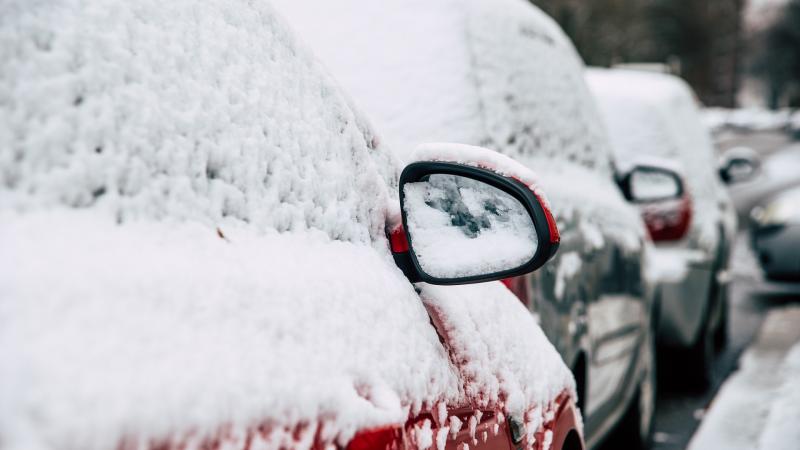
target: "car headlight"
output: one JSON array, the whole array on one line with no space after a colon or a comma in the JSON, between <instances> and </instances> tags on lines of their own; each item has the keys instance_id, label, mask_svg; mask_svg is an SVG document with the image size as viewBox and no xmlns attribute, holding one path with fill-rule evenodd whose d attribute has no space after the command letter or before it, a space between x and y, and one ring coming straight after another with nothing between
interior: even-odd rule
<instances>
[{"instance_id":1,"label":"car headlight","mask_svg":"<svg viewBox=\"0 0 800 450\"><path fill-rule=\"evenodd\" d=\"M751 218L762 227L800 223L800 189L794 189L780 195L764 207L755 207L751 213Z\"/></svg>"}]
</instances>

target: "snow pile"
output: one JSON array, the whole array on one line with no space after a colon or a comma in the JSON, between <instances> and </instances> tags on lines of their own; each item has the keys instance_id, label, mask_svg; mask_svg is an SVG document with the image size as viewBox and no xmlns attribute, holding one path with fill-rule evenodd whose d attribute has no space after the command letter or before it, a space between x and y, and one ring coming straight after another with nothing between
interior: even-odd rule
<instances>
[{"instance_id":1,"label":"snow pile","mask_svg":"<svg viewBox=\"0 0 800 450\"><path fill-rule=\"evenodd\" d=\"M800 371L800 329L796 326L800 318L800 307L786 307L772 310L767 316L755 341L741 357L739 370L726 381L713 401L700 427L690 442L689 449L723 448L732 450L771 449L795 449L799 438L797 424L800 420L800 408L797 403L800 398L800 386L797 382Z\"/></svg>"},{"instance_id":2,"label":"snow pile","mask_svg":"<svg viewBox=\"0 0 800 450\"><path fill-rule=\"evenodd\" d=\"M555 350L527 310L500 282L467 286L438 286L424 285L421 295L437 328L447 341L452 343L448 349L460 375L464 379L467 398L482 408L491 409L498 399L504 399L504 410L519 420L524 420L530 439L552 412L552 401L562 390L567 389L574 395L574 383L567 367L562 363ZM548 385L534 381L544 378L565 381ZM556 357L541 358L542 354ZM517 331L509 334L509 328Z\"/></svg>"},{"instance_id":3,"label":"snow pile","mask_svg":"<svg viewBox=\"0 0 800 450\"><path fill-rule=\"evenodd\" d=\"M725 200L727 194L716 172L716 157L708 131L702 124L691 90L682 80L670 75L615 69L590 69L586 78L597 100L609 129L617 158L624 161L647 155L678 160L682 165L685 184L692 198L693 214L691 238L694 246L712 250L717 242L719 208L718 203Z\"/></svg>"},{"instance_id":4,"label":"snow pile","mask_svg":"<svg viewBox=\"0 0 800 450\"><path fill-rule=\"evenodd\" d=\"M522 204L512 196L494 187L468 178L450 175L431 175L427 181L404 184L404 206L408 228L415 254L422 269L431 276L442 278L454 278L499 272L519 267L532 259L538 246L536 230L528 213Z\"/></svg>"},{"instance_id":5,"label":"snow pile","mask_svg":"<svg viewBox=\"0 0 800 450\"><path fill-rule=\"evenodd\" d=\"M121 223L136 218L176 217L214 224L222 221L245 222L258 229L283 231L321 229L333 238L363 242L381 234L386 190L381 178L395 176L386 151L373 151L373 134L309 53L298 46L288 29L263 2L242 5L216 0L199 5L185 0L167 3L151 0L140 2L61 0L52 3L17 0L5 3L0 32L0 185L3 189L0 207L27 210L59 204L74 207L97 206L117 216ZM322 137L320 129L339 131Z\"/></svg>"}]
</instances>

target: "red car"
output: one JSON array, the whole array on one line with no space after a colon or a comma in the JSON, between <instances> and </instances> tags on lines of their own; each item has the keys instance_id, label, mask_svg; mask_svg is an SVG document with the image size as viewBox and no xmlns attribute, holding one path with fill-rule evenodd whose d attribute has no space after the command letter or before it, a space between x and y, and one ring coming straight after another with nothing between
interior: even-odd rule
<instances>
[{"instance_id":1,"label":"red car","mask_svg":"<svg viewBox=\"0 0 800 450\"><path fill-rule=\"evenodd\" d=\"M64 0L50 3L13 2L0 23L0 45L5 56L0 82L0 350L0 449L349 449L582 449L583 441L572 375L525 307L497 280L529 272L545 264L559 246L558 229L531 172L511 159L482 148L443 144L425 145L404 168L268 4L216 1L133 2Z\"/></svg>"}]
</instances>

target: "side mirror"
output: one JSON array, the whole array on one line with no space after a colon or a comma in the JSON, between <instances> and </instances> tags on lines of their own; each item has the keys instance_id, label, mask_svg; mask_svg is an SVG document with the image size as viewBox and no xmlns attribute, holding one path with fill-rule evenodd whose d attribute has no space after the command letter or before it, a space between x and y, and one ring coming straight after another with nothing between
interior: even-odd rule
<instances>
[{"instance_id":1,"label":"side mirror","mask_svg":"<svg viewBox=\"0 0 800 450\"><path fill-rule=\"evenodd\" d=\"M751 149L746 147L736 147L725 152L720 159L719 176L726 184L734 184L752 179L757 173L760 165L757 153Z\"/></svg>"},{"instance_id":2,"label":"side mirror","mask_svg":"<svg viewBox=\"0 0 800 450\"><path fill-rule=\"evenodd\" d=\"M391 236L395 261L412 283L419 281L443 285L463 284L495 280L521 275L539 268L556 253L559 243L559 237L554 218L540 197L527 185L512 176L502 175L493 170L453 162L423 161L410 164L402 172L399 185L402 220L402 230L395 230Z\"/></svg>"},{"instance_id":3,"label":"side mirror","mask_svg":"<svg viewBox=\"0 0 800 450\"><path fill-rule=\"evenodd\" d=\"M629 201L637 203L653 203L682 198L684 191L683 180L677 172L663 167L643 165L636 165L619 179L619 183L625 197Z\"/></svg>"},{"instance_id":4,"label":"side mirror","mask_svg":"<svg viewBox=\"0 0 800 450\"><path fill-rule=\"evenodd\" d=\"M626 198L630 201L637 204L651 238L656 242L681 240L688 232L692 216L692 206L690 197L685 191L683 181L678 172L657 164L650 164L636 165L619 179L620 186Z\"/></svg>"}]
</instances>

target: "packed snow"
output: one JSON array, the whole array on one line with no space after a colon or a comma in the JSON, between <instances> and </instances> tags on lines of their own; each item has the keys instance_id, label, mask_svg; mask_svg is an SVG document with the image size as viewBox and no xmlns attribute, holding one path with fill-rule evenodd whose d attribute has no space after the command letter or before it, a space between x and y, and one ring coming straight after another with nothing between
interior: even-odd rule
<instances>
[{"instance_id":1,"label":"packed snow","mask_svg":"<svg viewBox=\"0 0 800 450\"><path fill-rule=\"evenodd\" d=\"M0 263L0 439L7 450L164 447L203 448L220 441L226 446L307 449L318 443L343 445L360 429L398 423L437 404L468 405L475 399L510 414L526 410L532 427L557 393L573 386L561 359L513 295L498 283L427 292L425 302L449 313L452 339L442 344L417 293L393 263L384 234L386 221L397 209L398 163L361 115L268 4L145 0L140 2L62 0L47 2L10 0L0 20ZM453 365L451 354L471 355L476 377Z\"/></svg>"},{"instance_id":2,"label":"packed snow","mask_svg":"<svg viewBox=\"0 0 800 450\"><path fill-rule=\"evenodd\" d=\"M421 268L428 274L438 278L455 278L494 273L519 267L532 259L538 246L537 235L531 217L519 200L499 189L485 183L461 176L433 174L426 181L404 184L404 206L412 248Z\"/></svg>"}]
</instances>

